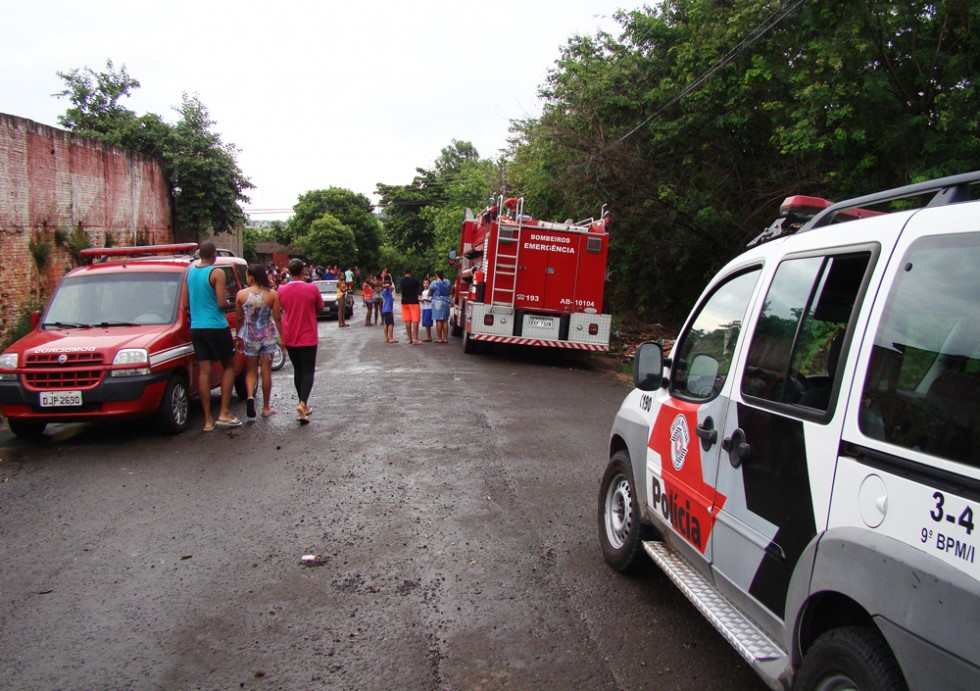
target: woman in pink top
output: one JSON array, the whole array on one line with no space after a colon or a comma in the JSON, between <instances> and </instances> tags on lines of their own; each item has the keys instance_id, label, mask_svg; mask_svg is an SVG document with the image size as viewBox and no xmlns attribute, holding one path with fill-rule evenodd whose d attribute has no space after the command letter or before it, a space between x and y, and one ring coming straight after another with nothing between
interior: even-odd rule
<instances>
[{"instance_id":1,"label":"woman in pink top","mask_svg":"<svg viewBox=\"0 0 980 691\"><path fill-rule=\"evenodd\" d=\"M296 409L299 421L304 424L308 422L309 410L308 401L313 385L318 341L317 314L323 310L324 304L319 290L315 285L304 280L305 263L301 260L295 257L287 265L290 281L278 289L280 303L282 307L282 340L293 367L294 375L294 383L299 400Z\"/></svg>"}]
</instances>

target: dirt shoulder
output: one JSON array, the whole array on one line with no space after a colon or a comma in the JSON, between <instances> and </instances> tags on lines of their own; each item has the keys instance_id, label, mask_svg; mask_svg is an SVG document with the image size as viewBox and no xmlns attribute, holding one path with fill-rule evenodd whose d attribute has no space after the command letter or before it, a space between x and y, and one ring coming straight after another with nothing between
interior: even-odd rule
<instances>
[{"instance_id":1,"label":"dirt shoulder","mask_svg":"<svg viewBox=\"0 0 980 691\"><path fill-rule=\"evenodd\" d=\"M629 319L621 322L611 335L610 342L610 349L607 353L596 354L593 361L601 368L617 372L627 382L631 380L631 365L634 353L639 344L648 341L662 341L665 353L669 354L676 337L676 332L661 324L635 319Z\"/></svg>"}]
</instances>

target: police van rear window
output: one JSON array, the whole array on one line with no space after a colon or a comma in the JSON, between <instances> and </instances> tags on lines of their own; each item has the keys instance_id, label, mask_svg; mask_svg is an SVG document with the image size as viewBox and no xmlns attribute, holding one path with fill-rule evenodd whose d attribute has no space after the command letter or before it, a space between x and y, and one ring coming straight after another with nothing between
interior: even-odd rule
<instances>
[{"instance_id":1,"label":"police van rear window","mask_svg":"<svg viewBox=\"0 0 980 691\"><path fill-rule=\"evenodd\" d=\"M980 443L980 281L976 277L980 262L980 232L960 235L924 237L914 242L902 260L901 267L889 293L868 366L859 421L862 432L872 438L971 465L980 465L977 454Z\"/></svg>"}]
</instances>

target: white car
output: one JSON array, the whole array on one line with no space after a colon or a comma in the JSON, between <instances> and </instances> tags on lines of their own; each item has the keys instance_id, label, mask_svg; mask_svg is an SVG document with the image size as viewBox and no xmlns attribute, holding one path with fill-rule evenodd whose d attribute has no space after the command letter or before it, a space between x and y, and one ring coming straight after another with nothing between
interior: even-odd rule
<instances>
[{"instance_id":1,"label":"white car","mask_svg":"<svg viewBox=\"0 0 980 691\"><path fill-rule=\"evenodd\" d=\"M629 570L648 554L773 689L980 689L980 354L980 212L979 171L871 195L822 209L792 235L792 216L774 224L758 243L724 267L705 289L667 359L657 343L641 344L634 363L635 386L616 415L609 441L609 458L598 496L598 533L603 555L612 568ZM880 207L898 199L906 210L881 214ZM910 198L925 196L926 207L908 209ZM819 207L822 200L794 198L804 206Z\"/></svg>"},{"instance_id":2,"label":"white car","mask_svg":"<svg viewBox=\"0 0 980 691\"><path fill-rule=\"evenodd\" d=\"M321 319L338 317L337 292L337 281L332 279L314 281L322 296L324 303L324 309L317 317ZM353 314L353 298L349 290L346 295L345 318L351 318Z\"/></svg>"}]
</instances>

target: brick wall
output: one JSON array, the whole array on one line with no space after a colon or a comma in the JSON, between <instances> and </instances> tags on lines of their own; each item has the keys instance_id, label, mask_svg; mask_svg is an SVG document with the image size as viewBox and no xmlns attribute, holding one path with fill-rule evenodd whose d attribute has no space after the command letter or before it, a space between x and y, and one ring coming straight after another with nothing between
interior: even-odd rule
<instances>
[{"instance_id":1,"label":"brick wall","mask_svg":"<svg viewBox=\"0 0 980 691\"><path fill-rule=\"evenodd\" d=\"M0 113L0 342L33 300L47 301L61 276L74 265L67 249L56 242L81 228L92 247L103 247L109 233L116 245L155 244L174 242L169 205L169 189L158 163L152 158L25 119ZM31 242L49 242L52 246L45 268L40 273L30 250Z\"/></svg>"}]
</instances>

